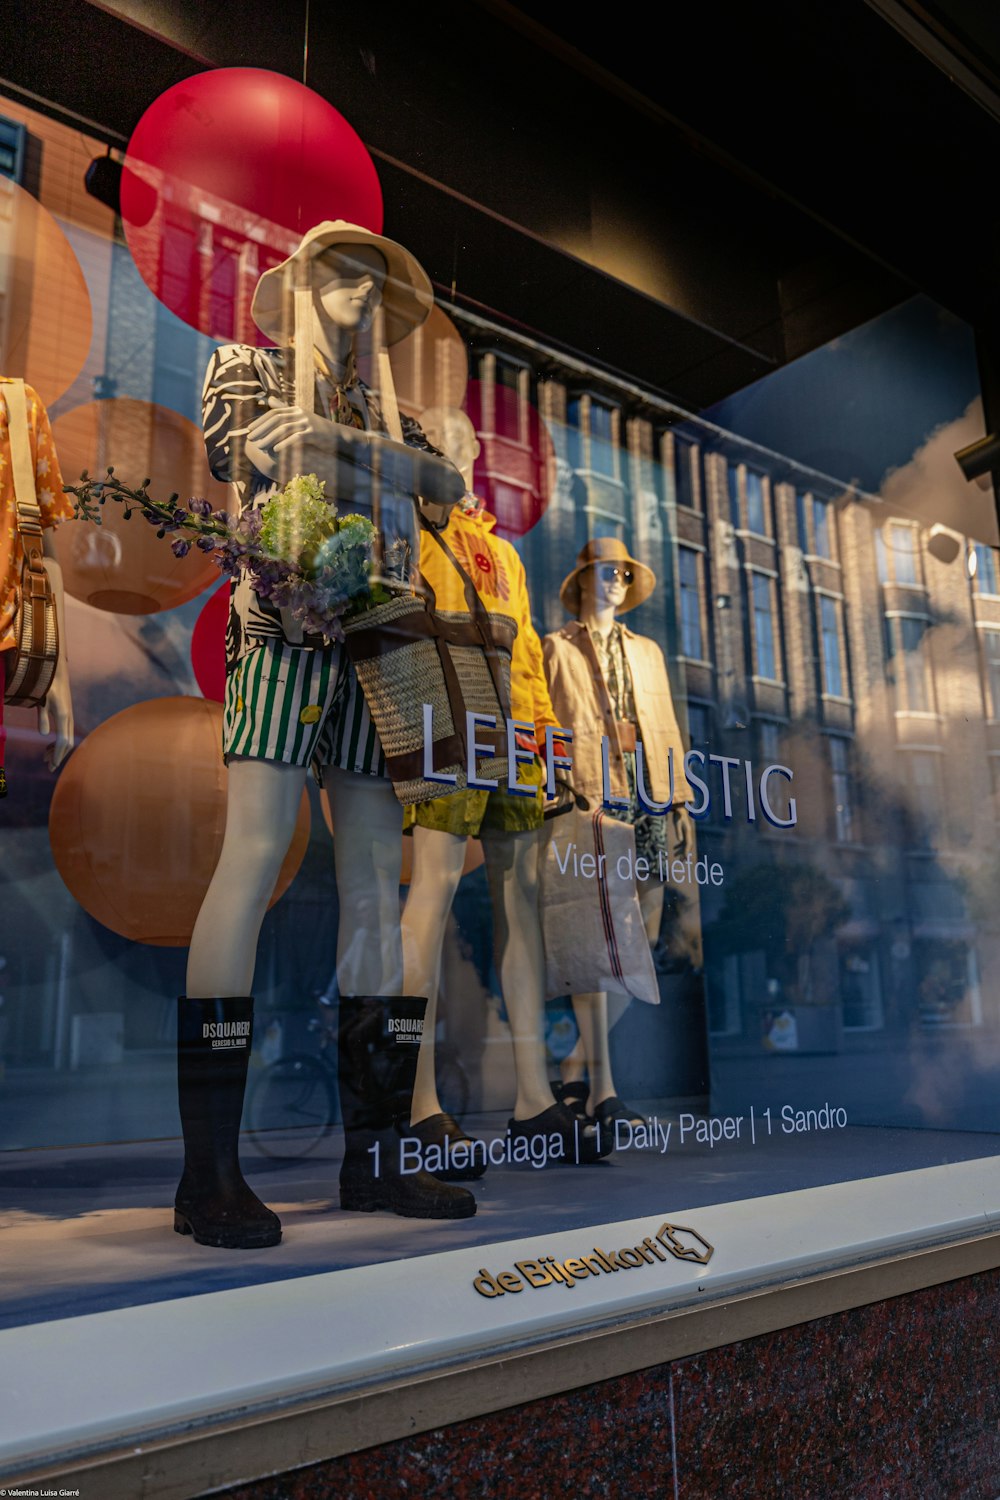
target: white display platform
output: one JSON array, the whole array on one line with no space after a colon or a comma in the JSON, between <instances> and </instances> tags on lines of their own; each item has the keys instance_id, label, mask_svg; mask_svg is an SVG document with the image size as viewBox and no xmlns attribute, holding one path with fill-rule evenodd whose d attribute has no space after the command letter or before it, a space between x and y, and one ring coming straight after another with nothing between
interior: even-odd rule
<instances>
[{"instance_id":1,"label":"white display platform","mask_svg":"<svg viewBox=\"0 0 1000 1500\"><path fill-rule=\"evenodd\" d=\"M927 1245L982 1235L1000 1229L1000 1182L994 1157L691 1210L656 1204L639 1219L498 1243L26 1326L0 1332L0 1478L68 1457L187 1426L369 1386L610 1325L620 1326L667 1310L722 1300L738 1291L790 1281ZM579 1280L571 1287L554 1284L486 1299L472 1285L482 1267L495 1274L547 1254L559 1261L639 1245L665 1222L692 1227L715 1248L708 1265L671 1258Z\"/></svg>"}]
</instances>

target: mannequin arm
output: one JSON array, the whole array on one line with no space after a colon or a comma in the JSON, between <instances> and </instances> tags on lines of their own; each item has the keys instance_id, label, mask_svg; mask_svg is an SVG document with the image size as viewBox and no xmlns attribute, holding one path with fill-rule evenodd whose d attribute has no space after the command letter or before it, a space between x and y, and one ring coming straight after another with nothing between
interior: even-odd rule
<instances>
[{"instance_id":1,"label":"mannequin arm","mask_svg":"<svg viewBox=\"0 0 1000 1500\"><path fill-rule=\"evenodd\" d=\"M45 757L50 769L56 770L74 746L74 721L67 656L67 642L63 583L61 569L56 557L53 534L50 528L43 533L44 564L49 577L55 603L59 637L59 653L55 675L44 705L39 710L39 729L42 734L48 734L54 729L56 737L53 745L46 748Z\"/></svg>"},{"instance_id":2,"label":"mannequin arm","mask_svg":"<svg viewBox=\"0 0 1000 1500\"><path fill-rule=\"evenodd\" d=\"M256 469L270 479L287 479L297 472L329 473L332 463L336 468L336 496L348 502L365 494L372 474L378 476L385 488L404 495L420 496L432 503L451 507L465 491L464 482L450 461L375 432L366 431L280 404L254 421L247 430L246 456Z\"/></svg>"}]
</instances>

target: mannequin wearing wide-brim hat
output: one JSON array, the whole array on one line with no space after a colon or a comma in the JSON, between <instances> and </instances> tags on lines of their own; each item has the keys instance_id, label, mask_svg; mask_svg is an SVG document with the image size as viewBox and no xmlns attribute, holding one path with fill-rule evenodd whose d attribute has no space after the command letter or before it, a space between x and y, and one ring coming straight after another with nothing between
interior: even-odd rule
<instances>
[{"instance_id":1,"label":"mannequin wearing wide-brim hat","mask_svg":"<svg viewBox=\"0 0 1000 1500\"><path fill-rule=\"evenodd\" d=\"M574 727L572 786L596 806L604 799L601 737L608 736L612 794L625 802L610 813L634 824L638 851L657 870L659 848L672 857L689 833L688 817L683 808L692 795L683 770L684 749L662 652L656 642L621 625L619 617L648 599L656 587L656 575L615 538L596 538L587 543L560 589L561 601L575 620L543 640L547 677L554 708L562 724ZM561 1097L609 1126L617 1119L641 1121L642 1116L618 1099L611 1060L609 1002L606 992L573 995L572 999L579 1030L578 1044L562 1065ZM639 885L639 900L649 942L658 939L664 904L664 886L654 879ZM673 798L673 809L665 815L650 815L637 803L635 752L637 740L643 742L648 794L658 803Z\"/></svg>"},{"instance_id":2,"label":"mannequin wearing wide-brim hat","mask_svg":"<svg viewBox=\"0 0 1000 1500\"><path fill-rule=\"evenodd\" d=\"M227 817L223 848L192 936L179 1030L186 1165L176 1204L175 1226L208 1244L234 1248L277 1244L281 1225L242 1181L235 1149L249 1047L229 1064L221 1047L216 1071L198 1055L202 1038L250 1037L253 975L261 923L292 834L309 765L320 768L333 812L339 912L337 959L341 995L394 998L402 992L402 958L399 915L402 809L384 772L384 757L362 693L341 646L307 638L287 614L256 595L245 576L233 587L229 622L223 748L229 769ZM203 399L205 438L213 475L233 483L242 507L258 507L295 475L314 473L326 483L326 499L349 511L370 503L374 520L411 517L414 499L448 509L465 491L461 477L396 408L386 347L419 325L434 305L429 280L413 257L394 241L336 220L307 232L293 255L260 278L251 308L256 323L279 347L222 346L210 361ZM356 377L355 344L372 328L380 388L374 393ZM426 1217L460 1216L440 1198L445 1185L431 1184ZM475 1212L474 1199L464 1193L460 1212ZM212 1132L226 1149L212 1152ZM203 1028L221 1020L223 1032Z\"/></svg>"},{"instance_id":3,"label":"mannequin wearing wide-brim hat","mask_svg":"<svg viewBox=\"0 0 1000 1500\"><path fill-rule=\"evenodd\" d=\"M419 494L425 502L449 506L459 499L464 490L452 466L436 454L393 439L391 435L328 419L313 408L314 350L335 376L349 368L356 334L367 330L376 311L381 323L379 378L388 377L390 389L380 391L381 401L394 403L384 350L403 339L426 319L434 304L431 283L415 258L398 243L343 221L328 221L308 231L292 256L260 277L250 309L256 325L271 339L295 343L295 402L275 404L273 410L262 414L247 431L247 452L258 471L275 479L325 466L328 488L339 500L350 501L359 489L368 490L371 472L377 473L384 491L396 490L408 498ZM329 473L330 458L336 459L335 476Z\"/></svg>"}]
</instances>

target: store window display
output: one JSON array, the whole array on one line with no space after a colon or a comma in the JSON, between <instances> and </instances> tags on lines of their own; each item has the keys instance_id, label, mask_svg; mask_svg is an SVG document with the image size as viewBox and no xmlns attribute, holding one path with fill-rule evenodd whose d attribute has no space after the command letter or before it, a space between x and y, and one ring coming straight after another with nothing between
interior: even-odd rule
<instances>
[{"instance_id":1,"label":"store window display","mask_svg":"<svg viewBox=\"0 0 1000 1500\"><path fill-rule=\"evenodd\" d=\"M684 749L662 651L654 640L632 632L619 618L651 597L656 585L655 574L614 537L588 541L560 589L561 602L575 620L543 639L544 663L552 703L560 722L574 729L572 780L575 793L597 807L610 790L609 815L634 827L636 855L646 859L654 873L694 844L687 806L692 794L684 773ZM611 1128L619 1120L642 1126L644 1117L617 1097L609 1034L627 999L600 991L572 996L580 1037L562 1064L561 1098L583 1115ZM661 877L642 883L638 897L649 942L658 940L666 892Z\"/></svg>"},{"instance_id":2,"label":"store window display","mask_svg":"<svg viewBox=\"0 0 1000 1500\"><path fill-rule=\"evenodd\" d=\"M373 1026L389 1047L391 998L403 985L398 910L402 809L385 774L385 758L355 674L341 646L312 635L241 580L234 586L227 635L227 679L223 747L229 768L227 825L222 853L192 935L187 982L179 1013L179 1082L186 1164L176 1201L175 1228L213 1246L252 1247L278 1243L281 1225L245 1184L237 1162L237 1140L252 1034L252 981L260 923L291 837L308 767L318 767L333 810L340 922L338 980L342 996L377 996L378 1014L355 1017L364 1033ZM388 346L425 320L433 301L427 276L412 256L393 241L338 220L311 229L292 256L260 278L251 308L256 325L279 347L224 346L211 359L203 396L205 437L214 476L234 484L242 507L258 508L289 479L312 472L327 484L327 498L353 509L380 490L386 535L384 556L395 555L401 578L407 571L405 518L418 496L447 510L464 488L454 468L433 449L413 419L400 419L401 442L390 435L395 403L384 358L378 359L383 385L378 395L358 377L356 342L376 321ZM432 1179L409 1181L404 1205L390 1186L374 1194L370 1131L384 1129L406 1090L407 1065L393 1069L393 1085L378 1088L370 1044L353 1050L371 1060L367 1090L360 1080L357 1118L348 1122L341 1206L421 1211L453 1217L447 1189Z\"/></svg>"},{"instance_id":3,"label":"store window display","mask_svg":"<svg viewBox=\"0 0 1000 1500\"><path fill-rule=\"evenodd\" d=\"M410 1129L425 1147L437 1147L459 1165L444 1165L443 1173L459 1180L478 1178L486 1168L485 1154L475 1152L461 1128L441 1107L435 1075L434 1026L445 928L463 870L467 839L477 836L482 841L494 923L494 952L513 1042L517 1093L508 1127L511 1138L559 1137L551 1160L594 1161L611 1149L589 1122L580 1127L567 1103L554 1100L547 1076L542 1031L545 963L538 907L539 857L544 814L543 765L539 750L548 727L558 727L545 680L540 642L534 629L524 568L514 546L495 535L495 519L470 489L479 443L472 422L460 410L438 409L423 413L423 427L453 460L469 486L440 535L471 577L489 610L509 613L517 622L511 673L511 718L526 727L521 734L522 747L534 756L519 767L517 790L467 788L414 808L407 814L413 837L413 871L403 919L406 989L429 996L428 1019L421 1044ZM459 575L429 536L421 546L420 567L429 577L441 610L462 607Z\"/></svg>"},{"instance_id":4,"label":"store window display","mask_svg":"<svg viewBox=\"0 0 1000 1500\"><path fill-rule=\"evenodd\" d=\"M35 390L20 380L0 377L0 798L8 793L4 760L6 733L3 722L3 702L14 691L13 668L18 640L18 614L28 606L22 595L22 572L27 551L40 556L55 605L59 644L54 676L38 715L38 728L44 736L55 730L55 741L45 748L46 763L55 771L73 746L73 713L67 652L62 574L53 543L53 527L73 514L72 502L63 492L63 483L47 412Z\"/></svg>"}]
</instances>

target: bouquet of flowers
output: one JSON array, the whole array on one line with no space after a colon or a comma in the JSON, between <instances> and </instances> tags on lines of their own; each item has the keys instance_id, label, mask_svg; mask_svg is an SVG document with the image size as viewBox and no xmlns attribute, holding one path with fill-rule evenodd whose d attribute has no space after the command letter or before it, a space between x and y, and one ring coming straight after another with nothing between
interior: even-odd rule
<instances>
[{"instance_id":1,"label":"bouquet of flowers","mask_svg":"<svg viewBox=\"0 0 1000 1500\"><path fill-rule=\"evenodd\" d=\"M94 480L84 471L79 485L65 487L75 498L76 517L101 525L100 509L109 499L122 504L126 520L137 510L162 538L173 533L172 548L177 557L186 555L193 546L211 555L225 577L247 576L257 594L279 608L287 608L304 629L329 641L343 638L342 617L353 616L388 600L392 594L380 583L371 581L379 533L369 519L356 514L338 515L336 504L324 498L325 483L314 474L296 477L258 508L247 508L237 517L213 509L206 499L193 499L182 506L176 493L163 502L148 495L148 478L137 490L125 485L109 466L104 479ZM406 559L385 557L383 569L403 575Z\"/></svg>"}]
</instances>

